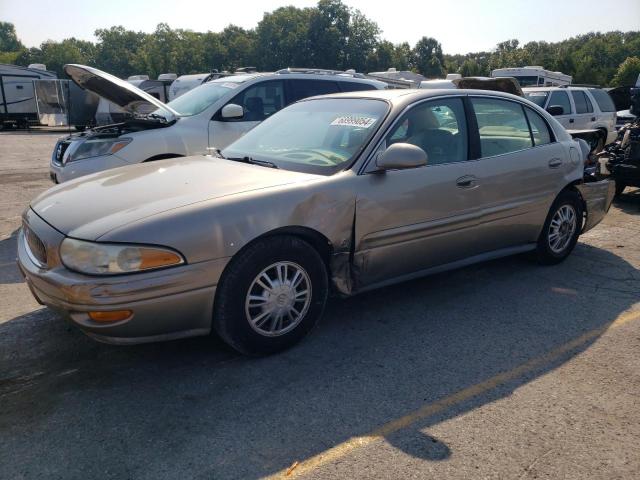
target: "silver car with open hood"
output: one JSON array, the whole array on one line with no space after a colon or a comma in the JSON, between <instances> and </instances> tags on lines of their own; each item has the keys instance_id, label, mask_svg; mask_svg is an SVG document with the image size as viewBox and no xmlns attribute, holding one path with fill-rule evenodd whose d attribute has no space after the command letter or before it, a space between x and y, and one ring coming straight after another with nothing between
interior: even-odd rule
<instances>
[{"instance_id":1,"label":"silver car with open hood","mask_svg":"<svg viewBox=\"0 0 640 480\"><path fill-rule=\"evenodd\" d=\"M287 107L214 156L187 157L109 170L56 186L33 201L24 214L19 243L19 264L36 299L60 312L93 338L112 343L137 343L217 332L229 345L246 354L263 354L281 350L302 339L320 319L329 292L350 295L388 284L507 255L529 251L540 263L559 263L571 253L581 233L597 225L610 207L614 187L609 181L583 182L584 160L589 151L582 141L574 141L551 115L523 98L503 93L471 90L399 90L350 93L311 98Z\"/></svg>"}]
</instances>

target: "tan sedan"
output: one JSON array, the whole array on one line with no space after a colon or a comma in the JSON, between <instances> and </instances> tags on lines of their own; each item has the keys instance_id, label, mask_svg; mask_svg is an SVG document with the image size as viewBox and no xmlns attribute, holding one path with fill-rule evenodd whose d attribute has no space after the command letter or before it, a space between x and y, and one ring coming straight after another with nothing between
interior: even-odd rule
<instances>
[{"instance_id":1,"label":"tan sedan","mask_svg":"<svg viewBox=\"0 0 640 480\"><path fill-rule=\"evenodd\" d=\"M286 348L301 339L319 321L329 292L348 295L416 277L516 253L529 252L541 263L559 263L571 253L581 233L597 224L609 208L613 194L611 182L583 183L585 145L572 139L555 119L531 102L512 95L474 90L395 90L333 95L301 101L280 111L215 156L178 158L105 171L55 187L34 200L26 211L18 248L19 264L36 299L61 312L91 337L111 343L138 343L217 332L229 345L246 354L266 354Z\"/></svg>"}]
</instances>

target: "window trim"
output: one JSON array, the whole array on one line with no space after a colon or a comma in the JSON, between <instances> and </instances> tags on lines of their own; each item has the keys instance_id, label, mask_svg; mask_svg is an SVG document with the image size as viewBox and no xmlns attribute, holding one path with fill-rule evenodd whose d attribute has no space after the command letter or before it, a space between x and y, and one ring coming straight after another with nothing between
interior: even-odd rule
<instances>
[{"instance_id":1,"label":"window trim","mask_svg":"<svg viewBox=\"0 0 640 480\"><path fill-rule=\"evenodd\" d=\"M421 168L425 168L443 166L455 164L459 164L478 160L470 157L470 139L471 131L470 126L467 120L466 107L465 99L469 96L465 94L443 94L425 98L404 107L402 111L397 114L395 119L386 127L382 133L379 133L380 136L367 156L360 167L357 170L357 175L378 174L379 170L368 170L370 166L371 162L375 162L376 153L388 135L397 124L402 117L409 111L414 108L425 103L440 99L448 99L461 98L465 114L465 120L467 131L467 140L468 144L467 153L467 160L456 162L443 163L430 165L428 164Z\"/></svg>"},{"instance_id":2,"label":"window trim","mask_svg":"<svg viewBox=\"0 0 640 480\"><path fill-rule=\"evenodd\" d=\"M508 101L520 105L525 108L529 108L539 115L544 121L551 135L552 141L549 143L536 146L534 141L533 144L532 149L554 144L558 142L555 132L545 117L534 110L532 107L523 102L518 99L507 98L495 95L480 95L474 94L467 96L470 98L488 98ZM484 157L480 157L476 160L481 161L485 159L494 158L524 151L529 149L523 149L512 152L504 153L496 155ZM479 139L479 130L476 125L476 131ZM528 119L525 111L523 113L528 123ZM529 130L531 135L532 133L531 128ZM472 109L474 107L470 105Z\"/></svg>"},{"instance_id":3,"label":"window trim","mask_svg":"<svg viewBox=\"0 0 640 480\"><path fill-rule=\"evenodd\" d=\"M557 142L557 138L554 131L547 120L544 116L537 112L532 108L528 105L522 104L522 106L525 111L525 116L528 122L533 142L533 148L552 144ZM537 145L533 136L533 132L531 126L527 113L527 109L531 111L534 114L541 118L545 125L549 134L550 138L550 142L548 143Z\"/></svg>"}]
</instances>

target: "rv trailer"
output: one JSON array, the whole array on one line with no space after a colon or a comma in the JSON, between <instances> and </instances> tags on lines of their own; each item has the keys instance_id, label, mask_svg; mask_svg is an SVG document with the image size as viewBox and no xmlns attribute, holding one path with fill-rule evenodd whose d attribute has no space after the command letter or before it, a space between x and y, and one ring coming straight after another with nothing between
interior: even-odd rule
<instances>
[{"instance_id":1,"label":"rv trailer","mask_svg":"<svg viewBox=\"0 0 640 480\"><path fill-rule=\"evenodd\" d=\"M27 67L5 64L0 64L0 129L6 124L14 124L20 127L25 127L31 124L39 124L38 112L35 95L34 80L45 79L49 80L58 78L55 73L47 70L43 64L32 64Z\"/></svg>"}]
</instances>

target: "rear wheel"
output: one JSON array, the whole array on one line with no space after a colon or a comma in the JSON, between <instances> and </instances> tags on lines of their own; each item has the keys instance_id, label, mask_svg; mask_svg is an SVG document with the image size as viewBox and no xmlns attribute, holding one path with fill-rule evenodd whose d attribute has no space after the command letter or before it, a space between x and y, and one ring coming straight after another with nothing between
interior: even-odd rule
<instances>
[{"instance_id":1,"label":"rear wheel","mask_svg":"<svg viewBox=\"0 0 640 480\"><path fill-rule=\"evenodd\" d=\"M249 355L265 355L289 348L303 338L317 323L324 309L328 292L328 281L326 267L318 252L304 240L289 236L277 236L259 240L241 253L239 258L233 259L218 288L214 309L213 327L223 340L239 352Z\"/></svg>"},{"instance_id":2,"label":"rear wheel","mask_svg":"<svg viewBox=\"0 0 640 480\"><path fill-rule=\"evenodd\" d=\"M539 262L545 264L556 264L561 262L571 253L577 242L582 227L583 215L582 201L576 191L567 190L562 192L554 202L550 210L537 243L536 255Z\"/></svg>"}]
</instances>

